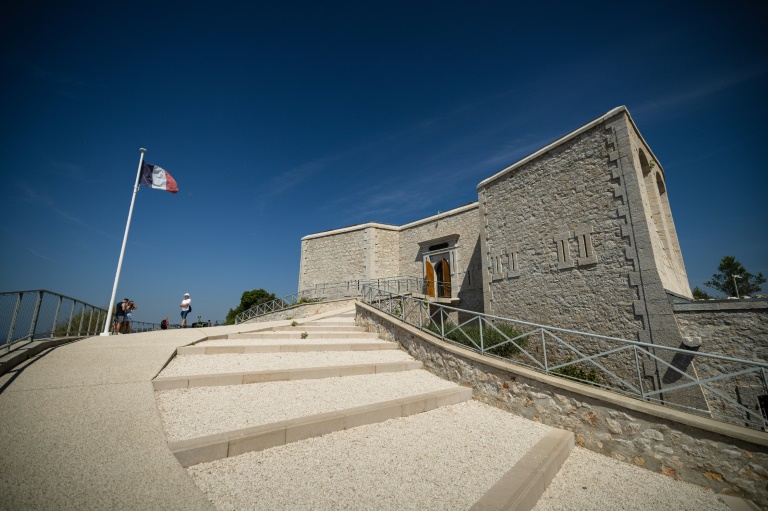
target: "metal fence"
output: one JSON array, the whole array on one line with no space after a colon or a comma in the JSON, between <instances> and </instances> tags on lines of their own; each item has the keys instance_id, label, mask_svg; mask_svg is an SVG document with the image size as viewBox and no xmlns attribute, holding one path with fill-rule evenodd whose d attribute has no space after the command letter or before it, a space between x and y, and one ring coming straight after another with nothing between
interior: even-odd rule
<instances>
[{"instance_id":1,"label":"metal fence","mask_svg":"<svg viewBox=\"0 0 768 511\"><path fill-rule=\"evenodd\" d=\"M668 347L542 325L454 308L366 284L360 291L364 302L396 318L455 345L481 354L506 360L544 373L562 377L649 402L678 408L721 421L764 430L768 424L765 407L768 394L766 375L768 364L695 351ZM694 391L703 398L704 406L691 406L685 397ZM657 385L648 375L650 367L659 375L663 384Z\"/></svg>"},{"instance_id":2,"label":"metal fence","mask_svg":"<svg viewBox=\"0 0 768 511\"><path fill-rule=\"evenodd\" d=\"M235 324L242 323L259 316L308 303L359 297L364 286L371 285L398 293L424 293L426 289L426 282L423 278L405 277L392 277L388 278L363 280L351 280L334 283L327 283L317 284L313 288L304 290L261 304L256 305L236 316Z\"/></svg>"},{"instance_id":3,"label":"metal fence","mask_svg":"<svg viewBox=\"0 0 768 511\"><path fill-rule=\"evenodd\" d=\"M96 335L102 330L106 319L106 309L89 304L67 296L45 290L0 292L0 336L0 354L7 352L15 343L57 337L78 337ZM132 322L132 332L140 332L159 329L159 325L154 323Z\"/></svg>"}]
</instances>

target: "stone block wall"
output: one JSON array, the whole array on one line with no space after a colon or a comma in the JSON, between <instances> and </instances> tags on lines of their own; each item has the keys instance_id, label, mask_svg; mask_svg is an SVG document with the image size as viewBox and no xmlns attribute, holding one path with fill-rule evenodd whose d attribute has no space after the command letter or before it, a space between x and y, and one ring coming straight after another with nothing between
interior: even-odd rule
<instances>
[{"instance_id":1,"label":"stone block wall","mask_svg":"<svg viewBox=\"0 0 768 511\"><path fill-rule=\"evenodd\" d=\"M452 296L460 298L460 308L481 312L483 308L482 288L482 261L479 242L480 228L477 202L406 225L400 227L399 248L399 267L402 275L420 278L424 277L423 256L428 247L446 239L456 240L456 268L452 268Z\"/></svg>"},{"instance_id":2,"label":"stone block wall","mask_svg":"<svg viewBox=\"0 0 768 511\"><path fill-rule=\"evenodd\" d=\"M480 231L477 202L399 227L380 224L366 224L307 236L302 239L302 248L299 284L299 290L306 290L320 284L401 276L420 278L424 277L423 256L429 246L447 239L457 241L455 265L452 269L452 296L460 298L460 307L481 312L483 307L482 264L479 241Z\"/></svg>"},{"instance_id":3,"label":"stone block wall","mask_svg":"<svg viewBox=\"0 0 768 511\"><path fill-rule=\"evenodd\" d=\"M701 341L701 351L732 358L755 361L768 364L768 300L747 300L699 301L683 304L674 304L675 317L683 336ZM719 391L756 413L761 413L757 397L768 394L765 383L758 372L710 384ZM726 372L744 370L746 366L731 362L695 357L693 363L700 378L716 377ZM717 413L720 400L717 396L708 395L709 404ZM745 418L747 414L743 413L732 418Z\"/></svg>"},{"instance_id":4,"label":"stone block wall","mask_svg":"<svg viewBox=\"0 0 768 511\"><path fill-rule=\"evenodd\" d=\"M363 227L359 229L334 231L328 234L320 234L302 238L301 263L299 282L299 291L313 288L316 284L341 282L345 280L366 279L366 262L367 254L366 231Z\"/></svg>"},{"instance_id":5,"label":"stone block wall","mask_svg":"<svg viewBox=\"0 0 768 511\"><path fill-rule=\"evenodd\" d=\"M384 229L372 227L368 229L369 233L369 249L372 259L368 278L384 278L397 276L401 276L397 251L399 239L399 231L392 229Z\"/></svg>"},{"instance_id":6,"label":"stone block wall","mask_svg":"<svg viewBox=\"0 0 768 511\"><path fill-rule=\"evenodd\" d=\"M616 182L608 166L610 157L604 124L599 124L494 180L478 187L483 221L483 262L487 279L486 313L617 337L634 339L643 322L635 317L633 303L639 297L629 284L629 274L635 270L633 261L625 256L630 243L623 234L626 221L619 210L624 201L613 192Z\"/></svg>"},{"instance_id":7,"label":"stone block wall","mask_svg":"<svg viewBox=\"0 0 768 511\"><path fill-rule=\"evenodd\" d=\"M385 339L398 342L413 356L424 363L426 369L443 378L473 389L473 398L529 419L574 432L578 445L594 451L671 477L711 488L715 491L747 498L763 506L768 506L768 440L765 433L732 426L609 393L562 379L541 374L450 345L406 325L394 323L377 311L358 301L356 322Z\"/></svg>"},{"instance_id":8,"label":"stone block wall","mask_svg":"<svg viewBox=\"0 0 768 511\"><path fill-rule=\"evenodd\" d=\"M488 179L478 184L483 230L481 237L483 262L487 284L484 297L486 313L549 325L677 348L681 346L682 340L665 288L689 296L690 292L668 278L682 263L668 203L662 204L658 181L664 173L624 107L612 111ZM643 367L646 388L660 389L668 385L669 368L648 358ZM702 408L704 404L701 392L691 387L663 397ZM665 231L667 252L656 250L661 230ZM650 192L655 193L656 217L651 209ZM663 353L664 362L672 362L672 354ZM613 367L625 374L629 367ZM655 171L646 172L653 160Z\"/></svg>"}]
</instances>

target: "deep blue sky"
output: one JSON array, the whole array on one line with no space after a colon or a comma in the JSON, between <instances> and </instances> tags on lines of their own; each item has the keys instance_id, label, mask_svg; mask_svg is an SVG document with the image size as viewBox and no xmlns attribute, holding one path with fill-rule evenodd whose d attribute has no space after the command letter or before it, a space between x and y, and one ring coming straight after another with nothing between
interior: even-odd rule
<instances>
[{"instance_id":1,"label":"deep blue sky","mask_svg":"<svg viewBox=\"0 0 768 511\"><path fill-rule=\"evenodd\" d=\"M183 292L191 292L196 316L221 321L243 291L261 287L283 296L297 289L301 236L368 221L399 225L477 200L476 185L487 177L619 105L626 105L665 170L672 210L692 288L711 277L723 255L735 255L751 272L768 274L766 176L768 64L765 13L756 2L670 7L670 3L568 2L521 8L514 2L406 2L186 3L42 2L9 1L0 6L1 97L0 148L2 155L0 291L44 288L103 306L110 297L141 147L147 147L146 161L166 168L180 184L178 195L144 188L138 193L118 294L137 300L136 320L159 322L165 314L176 321Z\"/></svg>"}]
</instances>

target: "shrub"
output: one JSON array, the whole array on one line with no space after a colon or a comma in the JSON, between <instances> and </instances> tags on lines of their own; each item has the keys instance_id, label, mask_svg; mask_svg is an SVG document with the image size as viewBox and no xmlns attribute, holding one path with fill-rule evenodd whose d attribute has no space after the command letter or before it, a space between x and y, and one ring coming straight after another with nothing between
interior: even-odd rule
<instances>
[{"instance_id":1,"label":"shrub","mask_svg":"<svg viewBox=\"0 0 768 511\"><path fill-rule=\"evenodd\" d=\"M488 325L484 325L483 330L483 340L484 346L491 346L507 340L507 338L512 339L522 334L509 325L503 324L499 324L492 327ZM464 326L462 329L463 333L458 330L451 331L445 338L453 342L475 348L468 338L471 338L477 346L480 346L480 328L476 326ZM520 349L512 343L508 343L485 351L487 353L502 357L509 358L519 353ZM427 326L427 330L439 336L440 334L439 328L435 323L431 323ZM527 344L527 338L522 338L514 342L523 347Z\"/></svg>"},{"instance_id":2,"label":"shrub","mask_svg":"<svg viewBox=\"0 0 768 511\"><path fill-rule=\"evenodd\" d=\"M597 371L593 368L588 368L581 364L575 364L566 366L551 372L552 374L569 379L577 380L583 383L594 385L600 382L601 379ZM571 358L567 361L570 362Z\"/></svg>"},{"instance_id":3,"label":"shrub","mask_svg":"<svg viewBox=\"0 0 768 511\"><path fill-rule=\"evenodd\" d=\"M308 336L308 331L307 333L306 331L301 334L301 339L306 339Z\"/></svg>"}]
</instances>

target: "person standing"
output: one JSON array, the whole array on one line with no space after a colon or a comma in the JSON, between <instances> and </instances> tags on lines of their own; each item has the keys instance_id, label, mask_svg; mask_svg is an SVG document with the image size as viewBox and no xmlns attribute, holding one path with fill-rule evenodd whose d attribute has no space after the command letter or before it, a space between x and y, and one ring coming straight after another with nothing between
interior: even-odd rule
<instances>
[{"instance_id":1,"label":"person standing","mask_svg":"<svg viewBox=\"0 0 768 511\"><path fill-rule=\"evenodd\" d=\"M186 319L189 312L191 312L191 300L189 294L185 292L184 296L184 300L180 303L182 323L181 327L186 329Z\"/></svg>"},{"instance_id":2,"label":"person standing","mask_svg":"<svg viewBox=\"0 0 768 511\"><path fill-rule=\"evenodd\" d=\"M132 311L137 309L137 307L133 301L129 301L124 307L124 333L131 333Z\"/></svg>"},{"instance_id":3,"label":"person standing","mask_svg":"<svg viewBox=\"0 0 768 511\"><path fill-rule=\"evenodd\" d=\"M122 333L123 324L125 315L125 307L129 300L125 297L122 302L118 303L115 307L114 322L114 334L116 335Z\"/></svg>"}]
</instances>

